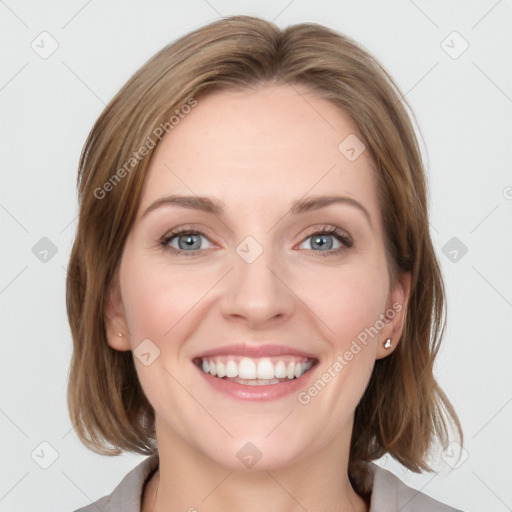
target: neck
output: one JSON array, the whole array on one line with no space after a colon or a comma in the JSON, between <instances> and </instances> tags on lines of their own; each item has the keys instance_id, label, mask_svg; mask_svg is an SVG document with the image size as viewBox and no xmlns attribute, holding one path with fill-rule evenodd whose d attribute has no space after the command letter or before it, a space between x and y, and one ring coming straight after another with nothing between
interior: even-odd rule
<instances>
[{"instance_id":1,"label":"neck","mask_svg":"<svg viewBox=\"0 0 512 512\"><path fill-rule=\"evenodd\" d=\"M239 510L245 512L297 512L307 510L319 512L368 512L369 506L353 489L348 478L348 451L351 432L345 432L330 445L313 454L304 456L299 460L294 460L288 465L259 470L241 471L219 465L176 435L162 429L157 420L157 437L159 449L159 467L144 489L141 512L168 512L176 510L211 512L230 510Z\"/></svg>"}]
</instances>

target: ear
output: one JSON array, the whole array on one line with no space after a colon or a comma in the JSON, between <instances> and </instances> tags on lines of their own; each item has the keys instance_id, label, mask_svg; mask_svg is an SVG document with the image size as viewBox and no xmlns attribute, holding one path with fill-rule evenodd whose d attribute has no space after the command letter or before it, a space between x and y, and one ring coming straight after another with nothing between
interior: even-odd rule
<instances>
[{"instance_id":1,"label":"ear","mask_svg":"<svg viewBox=\"0 0 512 512\"><path fill-rule=\"evenodd\" d=\"M379 333L376 359L384 358L393 352L397 346L399 342L403 332L406 320L408 304L410 294L411 276L411 272L404 272L399 275L396 283L389 293L386 310L383 314L383 320L384 326ZM391 346L386 349L384 346L387 339L391 339Z\"/></svg>"},{"instance_id":2,"label":"ear","mask_svg":"<svg viewBox=\"0 0 512 512\"><path fill-rule=\"evenodd\" d=\"M119 280L119 273L117 270L107 292L105 304L104 315L105 327L108 344L113 348L120 351L124 351L131 350L131 346L122 301Z\"/></svg>"}]
</instances>

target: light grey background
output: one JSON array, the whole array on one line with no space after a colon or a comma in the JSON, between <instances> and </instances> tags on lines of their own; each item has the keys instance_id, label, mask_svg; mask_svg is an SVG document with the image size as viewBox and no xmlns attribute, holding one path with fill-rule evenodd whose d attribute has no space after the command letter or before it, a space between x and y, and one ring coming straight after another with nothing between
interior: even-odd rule
<instances>
[{"instance_id":1,"label":"light grey background","mask_svg":"<svg viewBox=\"0 0 512 512\"><path fill-rule=\"evenodd\" d=\"M410 485L463 510L503 512L512 509L511 466L512 393L510 365L512 360L511 314L512 310L511 230L512 196L512 1L334 1L274 0L237 2L233 0L149 1L34 1L0 0L0 43L3 61L0 70L0 139L2 184L0 188L1 255L0 266L1 383L0 390L0 511L71 511L108 493L143 457L128 455L116 458L100 457L82 446L73 432L66 406L66 389L71 342L65 307L66 268L76 225L77 210L75 184L78 157L90 129L106 103L141 64L170 41L221 16L239 13L260 15L282 26L307 20L322 23L350 35L372 52L390 72L413 107L423 139L431 190L432 233L446 279L449 304L449 324L436 369L437 377L454 405L464 426L466 459L456 467L448 451L439 461L440 474L413 475L386 458L379 461ZM44 236L51 240L58 252L53 256L36 245ZM54 43L59 45L53 54L45 58ZM460 243L468 248L463 256Z\"/></svg>"}]
</instances>

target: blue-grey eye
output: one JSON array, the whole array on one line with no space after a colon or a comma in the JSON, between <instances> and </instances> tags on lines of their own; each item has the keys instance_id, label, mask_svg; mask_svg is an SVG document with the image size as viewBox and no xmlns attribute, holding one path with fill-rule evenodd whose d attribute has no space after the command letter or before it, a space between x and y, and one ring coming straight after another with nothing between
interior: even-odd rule
<instances>
[{"instance_id":1,"label":"blue-grey eye","mask_svg":"<svg viewBox=\"0 0 512 512\"><path fill-rule=\"evenodd\" d=\"M201 239L208 240L205 236L197 233L184 233L180 234L177 234L167 239L166 244L178 250L191 251L199 250L204 248L201 243ZM174 244L177 243L177 246Z\"/></svg>"},{"instance_id":2,"label":"blue-grey eye","mask_svg":"<svg viewBox=\"0 0 512 512\"><path fill-rule=\"evenodd\" d=\"M314 234L305 239L304 243L310 240L309 247L305 247L305 249L309 249L316 250L318 249L323 250L334 250L341 247L341 243L337 240L337 236L330 234Z\"/></svg>"}]
</instances>

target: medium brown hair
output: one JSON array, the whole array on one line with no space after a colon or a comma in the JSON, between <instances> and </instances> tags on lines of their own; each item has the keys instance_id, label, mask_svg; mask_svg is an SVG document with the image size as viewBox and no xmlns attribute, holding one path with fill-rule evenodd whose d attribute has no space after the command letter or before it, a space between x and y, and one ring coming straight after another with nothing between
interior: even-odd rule
<instances>
[{"instance_id":1,"label":"medium brown hair","mask_svg":"<svg viewBox=\"0 0 512 512\"><path fill-rule=\"evenodd\" d=\"M150 455L156 452L154 412L140 385L131 352L114 350L107 342L104 315L107 292L121 257L124 243L137 213L143 184L154 148L155 132L160 125L171 129L169 119L192 99L196 101L209 92L232 88L245 89L268 84L306 85L350 116L373 162L385 232L388 264L392 285L401 271L411 272L411 287L405 325L399 344L392 354L376 361L368 387L356 409L351 445L349 471L355 481L362 464L388 453L412 471L430 470L426 456L435 438L446 444L451 419L462 441L462 429L454 410L433 376L433 366L445 328L445 289L429 232L425 175L420 150L403 95L382 66L362 47L349 38L321 25L306 22L281 29L269 21L249 16L233 16L212 23L185 36L161 50L132 76L101 114L90 133L81 155L77 180L80 210L77 231L68 267L67 288L67 309L74 347L69 378L68 404L73 425L84 445L101 454L114 455L127 451ZM145 145L147 149L144 158L133 158Z\"/></svg>"}]
</instances>

